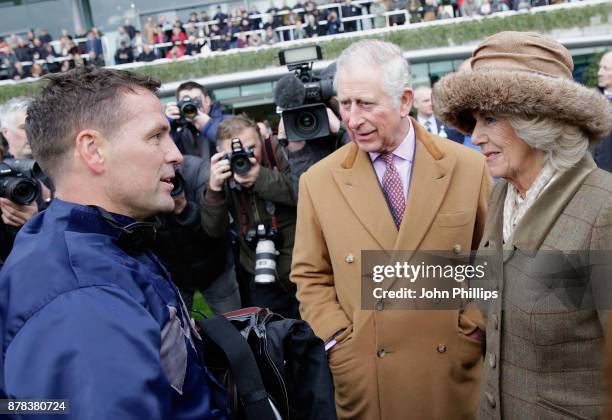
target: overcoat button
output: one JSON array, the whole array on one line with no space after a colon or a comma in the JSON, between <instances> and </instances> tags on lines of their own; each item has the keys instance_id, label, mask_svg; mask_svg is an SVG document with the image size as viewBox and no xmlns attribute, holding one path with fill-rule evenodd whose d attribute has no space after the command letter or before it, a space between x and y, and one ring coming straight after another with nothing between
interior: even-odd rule
<instances>
[{"instance_id":1,"label":"overcoat button","mask_svg":"<svg viewBox=\"0 0 612 420\"><path fill-rule=\"evenodd\" d=\"M350 264L354 262L354 256L352 254L348 254L347 256L346 254L345 261Z\"/></svg>"}]
</instances>

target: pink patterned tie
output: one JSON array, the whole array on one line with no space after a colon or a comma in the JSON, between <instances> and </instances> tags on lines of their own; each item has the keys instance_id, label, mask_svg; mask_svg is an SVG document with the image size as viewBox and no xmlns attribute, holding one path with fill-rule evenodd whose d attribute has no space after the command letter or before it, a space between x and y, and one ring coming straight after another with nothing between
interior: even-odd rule
<instances>
[{"instance_id":1,"label":"pink patterned tie","mask_svg":"<svg viewBox=\"0 0 612 420\"><path fill-rule=\"evenodd\" d=\"M398 228L400 227L405 208L405 200L402 181L399 173L396 167L393 163L393 159L394 155L391 153L384 153L379 156L386 165L386 168L382 178L382 188L388 203L395 223Z\"/></svg>"}]
</instances>

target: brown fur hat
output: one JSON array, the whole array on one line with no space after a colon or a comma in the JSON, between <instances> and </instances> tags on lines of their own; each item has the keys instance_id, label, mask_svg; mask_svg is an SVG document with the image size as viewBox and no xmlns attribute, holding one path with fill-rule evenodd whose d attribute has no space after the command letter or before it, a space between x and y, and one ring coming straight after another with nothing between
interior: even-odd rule
<instances>
[{"instance_id":1,"label":"brown fur hat","mask_svg":"<svg viewBox=\"0 0 612 420\"><path fill-rule=\"evenodd\" d=\"M612 128L612 108L604 96L573 81L572 77L573 63L569 51L559 43L536 33L518 32L501 32L488 38L475 50L470 62L471 70L460 71L443 77L434 87L432 96L436 115L439 119L465 133L470 133L476 125L471 113L476 111L498 115L514 115L528 117L542 116L580 127L592 142L605 137Z\"/></svg>"}]
</instances>

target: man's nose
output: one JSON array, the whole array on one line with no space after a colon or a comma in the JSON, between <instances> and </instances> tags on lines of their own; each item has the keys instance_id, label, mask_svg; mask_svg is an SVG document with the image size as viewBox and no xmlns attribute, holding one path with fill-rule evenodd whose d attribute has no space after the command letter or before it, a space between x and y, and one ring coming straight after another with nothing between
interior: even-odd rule
<instances>
[{"instance_id":1,"label":"man's nose","mask_svg":"<svg viewBox=\"0 0 612 420\"><path fill-rule=\"evenodd\" d=\"M348 113L348 127L353 130L359 127L363 121L362 118L360 111L355 103L352 103Z\"/></svg>"},{"instance_id":2,"label":"man's nose","mask_svg":"<svg viewBox=\"0 0 612 420\"><path fill-rule=\"evenodd\" d=\"M166 134L165 139L166 162L171 163L174 165L179 165L183 163L183 156L169 134Z\"/></svg>"}]
</instances>

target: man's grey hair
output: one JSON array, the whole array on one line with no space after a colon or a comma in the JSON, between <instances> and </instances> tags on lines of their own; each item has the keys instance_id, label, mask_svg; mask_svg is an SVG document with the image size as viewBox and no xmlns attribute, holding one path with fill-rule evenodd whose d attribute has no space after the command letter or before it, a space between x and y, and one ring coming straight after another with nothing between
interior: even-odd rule
<instances>
[{"instance_id":1,"label":"man's grey hair","mask_svg":"<svg viewBox=\"0 0 612 420\"><path fill-rule=\"evenodd\" d=\"M567 123L543 117L534 117L530 118L515 116L507 116L507 120L514 129L518 137L534 148L543 151L545 155L544 159L551 164L551 166L557 170L566 170L577 164L584 156L588 149L589 139L580 127Z\"/></svg>"},{"instance_id":2,"label":"man's grey hair","mask_svg":"<svg viewBox=\"0 0 612 420\"><path fill-rule=\"evenodd\" d=\"M23 110L27 110L28 106L32 103L33 99L29 97L15 97L6 102L0 109L0 128L7 128L13 124L15 115L18 111Z\"/></svg>"},{"instance_id":3,"label":"man's grey hair","mask_svg":"<svg viewBox=\"0 0 612 420\"><path fill-rule=\"evenodd\" d=\"M400 48L394 44L379 40L367 39L356 42L343 51L337 61L337 69L334 81L334 87L337 91L337 83L339 75L345 69L349 71L358 68L376 67L380 69L379 83L381 88L387 95L391 97L395 107L399 107L405 87L411 87L411 76L408 62L403 56Z\"/></svg>"}]
</instances>

